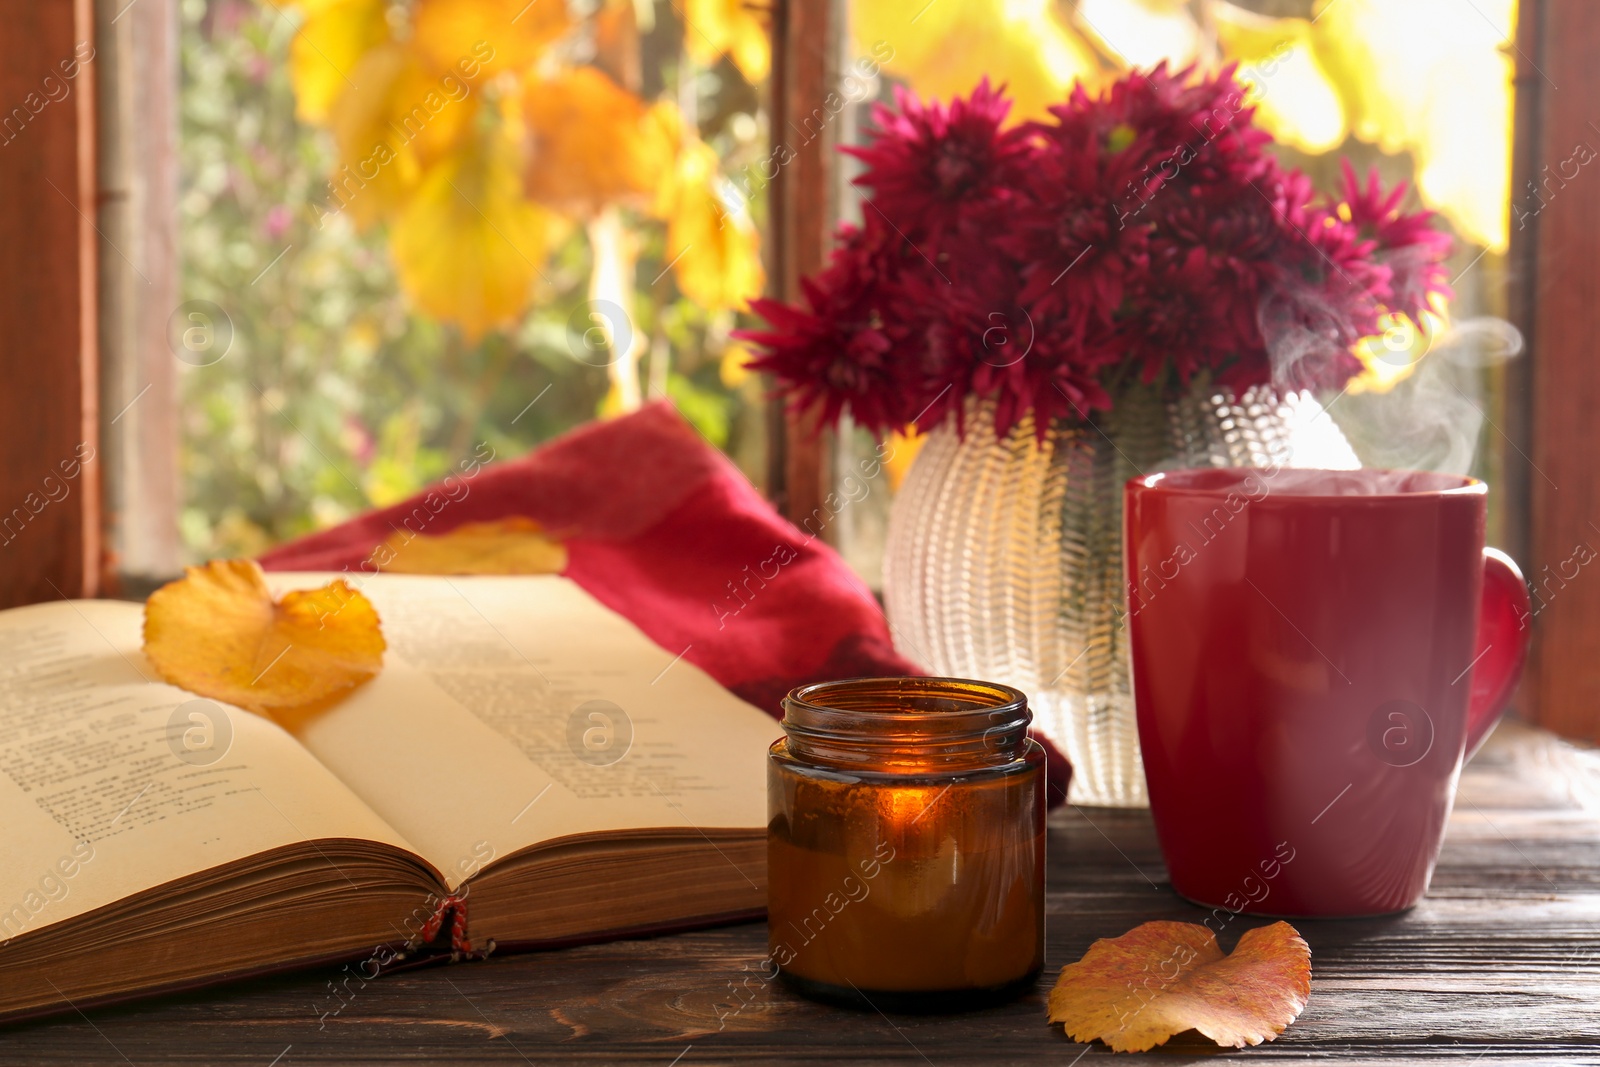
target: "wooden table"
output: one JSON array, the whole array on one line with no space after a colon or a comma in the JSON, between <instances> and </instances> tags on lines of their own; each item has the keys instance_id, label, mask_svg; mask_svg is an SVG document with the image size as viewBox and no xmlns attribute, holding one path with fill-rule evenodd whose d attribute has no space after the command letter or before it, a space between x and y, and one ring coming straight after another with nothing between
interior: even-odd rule
<instances>
[{"instance_id":1,"label":"wooden table","mask_svg":"<svg viewBox=\"0 0 1600 1067\"><path fill-rule=\"evenodd\" d=\"M765 927L758 924L394 974L363 987L337 1016L318 1017L330 1004L326 971L0 1030L0 1064L236 1063L275 1067L309 1063L398 1062L698 1065L896 1062L941 1067L950 1064L1072 1063L1113 1055L1102 1046L1076 1044L1045 1023L1044 996L1057 968L1080 957L1092 941L1154 918L1200 921L1202 913L1170 892L1147 812L1070 808L1054 816L1051 839L1047 975L1033 994L1004 1008L944 1017L889 1016L819 1007L757 980L746 983L742 1010L732 990L765 954ZM1429 897L1406 915L1385 919L1297 924L1314 951L1309 1008L1277 1042L1247 1050L1218 1050L1191 1032L1148 1054L1118 1058L1124 1064L1223 1060L1245 1062L1434 1063L1484 1067L1505 1062L1600 1063L1600 754L1578 751L1528 727L1508 722L1463 774L1460 794ZM1222 938L1227 950L1245 923Z\"/></svg>"}]
</instances>

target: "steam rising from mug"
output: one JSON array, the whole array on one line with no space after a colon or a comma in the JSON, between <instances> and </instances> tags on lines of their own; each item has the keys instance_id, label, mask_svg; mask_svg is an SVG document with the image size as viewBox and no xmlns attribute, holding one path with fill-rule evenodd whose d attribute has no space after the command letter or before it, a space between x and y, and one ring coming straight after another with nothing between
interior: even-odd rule
<instances>
[{"instance_id":1,"label":"steam rising from mug","mask_svg":"<svg viewBox=\"0 0 1600 1067\"><path fill-rule=\"evenodd\" d=\"M1459 474L1469 474L1487 416L1480 398L1482 369L1502 364L1521 353L1524 339L1516 327L1501 318L1486 316L1461 320L1434 337L1424 351L1413 374L1387 392L1335 397L1327 403L1364 465L1392 469L1426 470ZM1328 342L1296 322L1304 322L1304 308L1298 316L1284 314L1269 301L1263 305L1261 323L1274 370L1274 385L1282 394L1303 387L1308 368L1329 357ZM1410 358L1414 331L1397 347Z\"/></svg>"}]
</instances>

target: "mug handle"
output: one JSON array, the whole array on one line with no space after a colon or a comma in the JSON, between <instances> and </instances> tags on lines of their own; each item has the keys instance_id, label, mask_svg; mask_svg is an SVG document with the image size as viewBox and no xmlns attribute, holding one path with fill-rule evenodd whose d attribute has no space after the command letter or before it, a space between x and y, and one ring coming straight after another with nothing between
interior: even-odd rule
<instances>
[{"instance_id":1,"label":"mug handle","mask_svg":"<svg viewBox=\"0 0 1600 1067\"><path fill-rule=\"evenodd\" d=\"M1531 600L1524 578L1514 561L1499 549L1485 548L1483 554L1484 575L1482 600L1475 644L1476 658L1471 673L1464 762L1478 750L1509 703L1523 670L1530 636Z\"/></svg>"}]
</instances>

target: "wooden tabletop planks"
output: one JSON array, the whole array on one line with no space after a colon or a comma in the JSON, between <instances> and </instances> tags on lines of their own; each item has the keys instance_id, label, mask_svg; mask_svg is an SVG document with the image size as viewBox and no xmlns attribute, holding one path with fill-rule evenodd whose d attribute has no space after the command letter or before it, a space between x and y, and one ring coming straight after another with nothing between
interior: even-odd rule
<instances>
[{"instance_id":1,"label":"wooden tabletop planks","mask_svg":"<svg viewBox=\"0 0 1600 1067\"><path fill-rule=\"evenodd\" d=\"M330 971L266 981L0 1030L0 1064L238 1063L280 1067L309 1063L400 1062L695 1065L700 1064L902 1063L916 1065L1071 1063L1110 1057L1108 1049L1071 1042L1044 1021L1044 997L1057 968L1079 957L1091 942L1154 918L1199 921L1203 913L1170 892L1147 812L1068 808L1051 823L1048 972L1033 995L1001 1008L950 1017L891 1016L819 1007L761 980L754 965L765 955L765 927L757 924L395 974L352 989L341 1012L331 1016ZM1405 915L1383 919L1296 924L1313 949L1313 987L1308 1010L1276 1043L1245 1050L1218 1050L1191 1033L1147 1054L1118 1056L1117 1064L1208 1062L1420 1063L1483 1067L1504 1063L1600 1064L1600 760L1525 726L1507 723L1464 773L1457 807L1428 899ZM1254 920L1240 916L1221 936L1225 950Z\"/></svg>"}]
</instances>

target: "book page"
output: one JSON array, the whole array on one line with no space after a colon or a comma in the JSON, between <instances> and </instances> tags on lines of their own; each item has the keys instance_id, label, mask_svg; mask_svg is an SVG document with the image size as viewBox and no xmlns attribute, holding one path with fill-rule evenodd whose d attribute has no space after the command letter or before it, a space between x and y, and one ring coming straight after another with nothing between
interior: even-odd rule
<instances>
[{"instance_id":1,"label":"book page","mask_svg":"<svg viewBox=\"0 0 1600 1067\"><path fill-rule=\"evenodd\" d=\"M363 838L409 849L404 840L273 722L161 683L141 650L142 605L107 601L64 601L0 612L0 809L4 862L0 862L0 943L172 880L281 846L322 838Z\"/></svg>"},{"instance_id":2,"label":"book page","mask_svg":"<svg viewBox=\"0 0 1600 1067\"><path fill-rule=\"evenodd\" d=\"M662 828L695 835L713 828L759 829L766 825L766 749L782 732L777 721L729 693L675 650L666 650L562 576L439 577L376 575L351 578L376 605L389 646L383 671L349 698L297 731L304 745L451 879L452 888L495 859L541 841L592 831ZM267 575L275 590L323 584L330 575Z\"/></svg>"}]
</instances>

